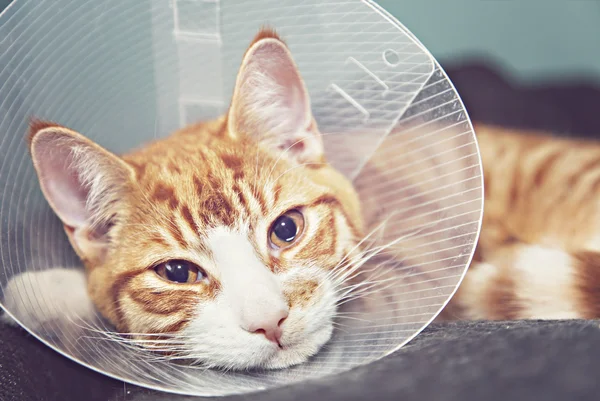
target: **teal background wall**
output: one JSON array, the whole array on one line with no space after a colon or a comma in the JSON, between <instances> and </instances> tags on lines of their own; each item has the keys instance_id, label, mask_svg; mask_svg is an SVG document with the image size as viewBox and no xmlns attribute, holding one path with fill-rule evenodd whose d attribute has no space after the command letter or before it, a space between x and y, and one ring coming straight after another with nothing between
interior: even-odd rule
<instances>
[{"instance_id":1,"label":"teal background wall","mask_svg":"<svg viewBox=\"0 0 600 401\"><path fill-rule=\"evenodd\" d=\"M489 57L490 61L498 63L517 78L532 81L560 78L593 78L600 81L600 1L596 0L374 0L393 15L418 37L437 59L443 62L459 60L475 56Z\"/></svg>"},{"instance_id":2,"label":"teal background wall","mask_svg":"<svg viewBox=\"0 0 600 401\"><path fill-rule=\"evenodd\" d=\"M517 78L533 81L569 77L590 77L600 81L600 0L374 0L398 19L420 39L436 58L446 63L472 57L486 57L504 67ZM0 0L1 11L11 0Z\"/></svg>"}]
</instances>

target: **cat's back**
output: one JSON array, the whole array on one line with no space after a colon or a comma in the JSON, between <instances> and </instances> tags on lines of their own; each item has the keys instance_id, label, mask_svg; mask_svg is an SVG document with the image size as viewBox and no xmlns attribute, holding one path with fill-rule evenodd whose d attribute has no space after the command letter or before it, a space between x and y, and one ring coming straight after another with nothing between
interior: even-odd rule
<instances>
[{"instance_id":1,"label":"cat's back","mask_svg":"<svg viewBox=\"0 0 600 401\"><path fill-rule=\"evenodd\" d=\"M596 228L600 222L600 210L595 199L600 187L600 143L572 138L557 137L545 132L510 129L484 125L475 126L482 160L485 182L485 220L499 222L523 241L570 248L576 244L581 247L588 247L600 233Z\"/></svg>"}]
</instances>

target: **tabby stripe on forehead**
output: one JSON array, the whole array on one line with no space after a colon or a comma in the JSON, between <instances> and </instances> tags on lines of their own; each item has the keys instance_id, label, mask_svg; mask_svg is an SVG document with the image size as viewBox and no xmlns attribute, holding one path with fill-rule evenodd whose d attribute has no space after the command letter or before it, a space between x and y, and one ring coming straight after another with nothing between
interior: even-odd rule
<instances>
[{"instance_id":1,"label":"tabby stripe on forehead","mask_svg":"<svg viewBox=\"0 0 600 401\"><path fill-rule=\"evenodd\" d=\"M185 239L185 238L181 229L176 222L177 221L171 220L167 226L168 231L169 231L178 244L183 248L187 248L189 245Z\"/></svg>"},{"instance_id":2,"label":"tabby stripe on forehead","mask_svg":"<svg viewBox=\"0 0 600 401\"><path fill-rule=\"evenodd\" d=\"M152 199L158 202L167 202L170 208L174 210L179 206L179 202L175 195L174 189L162 183L158 183L156 186L152 195Z\"/></svg>"},{"instance_id":3,"label":"tabby stripe on forehead","mask_svg":"<svg viewBox=\"0 0 600 401\"><path fill-rule=\"evenodd\" d=\"M251 192L259 205L261 210L261 213L263 216L267 214L267 202L262 192L258 187L258 185L253 187Z\"/></svg>"},{"instance_id":4,"label":"tabby stripe on forehead","mask_svg":"<svg viewBox=\"0 0 600 401\"><path fill-rule=\"evenodd\" d=\"M277 204L281 193L282 187L279 183L277 183L274 188L273 197L274 195L274 204Z\"/></svg>"},{"instance_id":5,"label":"tabby stripe on forehead","mask_svg":"<svg viewBox=\"0 0 600 401\"><path fill-rule=\"evenodd\" d=\"M317 206L323 204L339 204L339 202L337 198L331 195L323 195L316 199L308 205L311 206Z\"/></svg>"},{"instance_id":6,"label":"tabby stripe on forehead","mask_svg":"<svg viewBox=\"0 0 600 401\"><path fill-rule=\"evenodd\" d=\"M241 206L246 216L249 216L251 213L248 203L241 189L237 183L235 183L232 188L234 192L235 192L237 196Z\"/></svg>"},{"instance_id":7,"label":"tabby stripe on forehead","mask_svg":"<svg viewBox=\"0 0 600 401\"><path fill-rule=\"evenodd\" d=\"M235 181L244 177L243 166L243 160L239 157L235 155L227 154L222 154L221 158L226 167L233 171L233 177Z\"/></svg>"},{"instance_id":8,"label":"tabby stripe on forehead","mask_svg":"<svg viewBox=\"0 0 600 401\"><path fill-rule=\"evenodd\" d=\"M168 165L168 169L177 173L177 174L181 174L182 172L182 171L179 166L172 162L169 162Z\"/></svg>"},{"instance_id":9,"label":"tabby stripe on forehead","mask_svg":"<svg viewBox=\"0 0 600 401\"><path fill-rule=\"evenodd\" d=\"M213 216L216 220L227 226L232 225L236 218L235 211L233 207L226 198L223 193L216 193L204 200L203 206L207 212L206 217L209 215ZM205 224L210 224L207 220Z\"/></svg>"},{"instance_id":10,"label":"tabby stripe on forehead","mask_svg":"<svg viewBox=\"0 0 600 401\"><path fill-rule=\"evenodd\" d=\"M238 170L234 171L233 179L237 181L243 179L244 177L244 173L243 169Z\"/></svg>"},{"instance_id":11,"label":"tabby stripe on forehead","mask_svg":"<svg viewBox=\"0 0 600 401\"><path fill-rule=\"evenodd\" d=\"M203 185L201 181L198 177L194 176L193 178L193 182L195 190L197 194L201 194L203 191Z\"/></svg>"},{"instance_id":12,"label":"tabby stripe on forehead","mask_svg":"<svg viewBox=\"0 0 600 401\"><path fill-rule=\"evenodd\" d=\"M156 233L152 233L148 241L150 243L155 243L160 245L164 247L168 247L169 245L165 238L163 238L160 234Z\"/></svg>"},{"instance_id":13,"label":"tabby stripe on forehead","mask_svg":"<svg viewBox=\"0 0 600 401\"><path fill-rule=\"evenodd\" d=\"M198 229L195 222L194 218L191 212L191 211L187 205L183 205L180 210L183 218L193 232L197 233Z\"/></svg>"}]
</instances>

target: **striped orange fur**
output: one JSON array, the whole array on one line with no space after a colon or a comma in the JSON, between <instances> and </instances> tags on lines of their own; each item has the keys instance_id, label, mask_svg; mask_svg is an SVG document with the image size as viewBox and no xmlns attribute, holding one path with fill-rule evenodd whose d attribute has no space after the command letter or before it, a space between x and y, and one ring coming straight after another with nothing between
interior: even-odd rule
<instances>
[{"instance_id":1,"label":"striped orange fur","mask_svg":"<svg viewBox=\"0 0 600 401\"><path fill-rule=\"evenodd\" d=\"M553 137L547 133L511 130L498 127L480 125L475 127L484 169L485 193L484 219L476 254L471 267L456 295L445 312L444 318L513 320L521 319L600 318L600 205L594 198L600 188L600 144L596 142Z\"/></svg>"},{"instance_id":2,"label":"striped orange fur","mask_svg":"<svg viewBox=\"0 0 600 401\"><path fill-rule=\"evenodd\" d=\"M251 367L276 368L298 364L317 352L331 336L339 295L339 269L347 267L365 233L379 220L382 204L400 210L399 220L427 226L432 201L426 194L436 193L439 210L456 203L450 184L465 181L479 172L476 164L433 181L439 172L415 158L419 133L405 134L400 150L393 144L380 147L376 160L365 166L366 174L353 185L327 163L304 84L284 42L270 29L259 32L244 55L228 113L216 120L197 123L118 157L74 131L51 122L33 121L29 137L30 149L43 192L63 224L71 244L86 266L89 297L101 314L125 334L144 339L146 335L158 335L185 344L181 357L210 366L245 369ZM600 254L599 211L594 196L600 188L600 144L555 138L480 125L476 128L485 174L485 207L483 227L473 263L455 297L441 315L447 319L600 318ZM449 249L467 245L446 235L454 223L449 219L421 235L406 238L396 250L397 263L406 269L457 258ZM302 219L302 230L273 245L273 228L284 216L283 230L295 221L290 216ZM443 164L463 156L432 147L428 150ZM402 150L415 170L399 172L393 161ZM165 272L191 268L194 274L178 282ZM439 146L451 147L455 132L439 133ZM426 276L443 284L447 265ZM430 291L421 275L413 291ZM478 213L465 205L457 214ZM378 192L389 182L395 182L398 187ZM465 262L458 261L453 267L459 275ZM393 230L386 233L392 240L402 234ZM401 290L392 295L402 300Z\"/></svg>"},{"instance_id":3,"label":"striped orange fur","mask_svg":"<svg viewBox=\"0 0 600 401\"><path fill-rule=\"evenodd\" d=\"M121 331L143 339L145 334L189 339L184 357L206 365L230 368L267 367L275 368L300 363L317 351L330 338L338 297L333 273L362 237L362 221L358 198L350 182L325 161L319 131L310 111L308 95L286 45L273 30L264 29L255 37L244 57L229 112L221 118L192 125L121 156L114 155L74 131L50 122L32 121L29 138L32 156L45 197L63 222L72 245L86 266L89 295L100 313ZM292 211L303 220L301 232L285 247L287 239L271 242L274 224ZM190 263L198 280L175 282L169 275L173 269L189 269Z\"/></svg>"}]
</instances>

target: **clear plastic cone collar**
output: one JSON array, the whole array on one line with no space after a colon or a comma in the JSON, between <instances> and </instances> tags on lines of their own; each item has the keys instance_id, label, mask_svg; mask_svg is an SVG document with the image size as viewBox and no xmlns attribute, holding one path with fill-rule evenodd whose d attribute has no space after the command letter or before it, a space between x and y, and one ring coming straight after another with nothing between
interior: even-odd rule
<instances>
[{"instance_id":1,"label":"clear plastic cone collar","mask_svg":"<svg viewBox=\"0 0 600 401\"><path fill-rule=\"evenodd\" d=\"M210 396L255 391L340 372L382 358L405 344L433 320L455 292L470 262L479 233L483 202L482 179L479 153L470 120L455 89L431 54L396 20L369 0L246 1L226 0L169 0L127 1L15 0L0 16L0 301L6 320L14 320L47 345L87 367L127 382L175 393ZM228 110L242 56L256 33L263 24L275 28L287 44L310 94L312 111L320 129L328 162L351 181L360 198L365 227L353 283L338 288L332 336L309 361L285 369L240 371L216 369L169 358L169 352L153 352L111 326L89 301L83 265L72 249L62 224L43 195L25 139L31 115L75 129L108 150L119 154L192 123L218 117Z\"/></svg>"}]
</instances>

